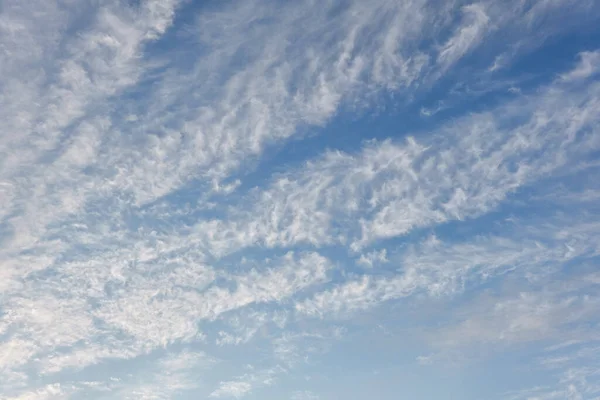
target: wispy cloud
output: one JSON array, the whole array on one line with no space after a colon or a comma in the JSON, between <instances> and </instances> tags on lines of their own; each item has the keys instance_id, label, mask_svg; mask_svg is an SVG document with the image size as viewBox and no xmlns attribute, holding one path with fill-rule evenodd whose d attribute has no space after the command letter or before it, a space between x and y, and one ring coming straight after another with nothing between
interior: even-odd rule
<instances>
[{"instance_id":1,"label":"wispy cloud","mask_svg":"<svg viewBox=\"0 0 600 400\"><path fill-rule=\"evenodd\" d=\"M580 61L578 65L572 70L567 73L562 75L562 79L566 81L580 80L589 78L597 74L600 69L600 51L595 51L593 52L584 52L580 53Z\"/></svg>"},{"instance_id":2,"label":"wispy cloud","mask_svg":"<svg viewBox=\"0 0 600 400\"><path fill-rule=\"evenodd\" d=\"M486 13L484 4L478 3L474 3L463 7L463 23L447 41L442 47L439 52L437 61L444 70L467 53L472 48L484 39L486 30L490 21L490 19Z\"/></svg>"},{"instance_id":3,"label":"wispy cloud","mask_svg":"<svg viewBox=\"0 0 600 400\"><path fill-rule=\"evenodd\" d=\"M376 240L403 235L414 229L456 220L475 217L491 210L517 190L565 166L565 160L590 156L598 144L594 130L597 116L597 85L592 85L583 91L552 85L537 96L520 98L490 112L472 115L457 121L424 140L408 139L404 144L390 141L369 143L357 154L330 152L301 168L277 178L267 190L252 195L249 199L256 207L240 215L239 209L227 216L227 220L202 221L196 227L210 251L216 254L230 253L257 243L272 247L307 243L318 246L334 243L349 243L356 252Z\"/></svg>"},{"instance_id":4,"label":"wispy cloud","mask_svg":"<svg viewBox=\"0 0 600 400\"><path fill-rule=\"evenodd\" d=\"M376 308L445 297L450 307L442 325L421 339L432 355L479 345L510 346L539 340L581 345L548 352L536 360L562 379L557 386L516 395L543 398L584 398L597 394L592 325L597 323L596 274L567 267L593 265L598 255L597 158L599 147L600 96L597 49L573 49L571 68L551 64L544 79L527 81L532 87L504 96L521 72L507 69L526 52L544 48L546 38L591 31L600 14L595 2L566 0L489 2L387 1L338 0L285 2L267 0L221 3L157 0L95 2L89 1L5 1L0 8L0 371L0 399L156 398L257 396L284 376L293 382L295 370L320 357ZM459 84L483 89L447 100L445 95ZM522 286L484 295L482 287L514 283L519 276ZM425 118L450 103L452 119ZM284 392L287 398L319 398L310 390ZM357 124L340 124L351 114ZM589 367L575 368L582 359Z\"/></svg>"},{"instance_id":5,"label":"wispy cloud","mask_svg":"<svg viewBox=\"0 0 600 400\"><path fill-rule=\"evenodd\" d=\"M211 393L210 397L217 397L215 398L223 397L227 397L240 398L244 396L251 391L252 385L245 381L228 381L226 382L221 382L220 387L216 390Z\"/></svg>"},{"instance_id":6,"label":"wispy cloud","mask_svg":"<svg viewBox=\"0 0 600 400\"><path fill-rule=\"evenodd\" d=\"M274 383L275 376L284 371L280 368L274 368L251 372L239 377L235 380L220 382L219 386L217 389L210 393L209 397L214 398L241 398L250 393L254 387L269 386Z\"/></svg>"},{"instance_id":7,"label":"wispy cloud","mask_svg":"<svg viewBox=\"0 0 600 400\"><path fill-rule=\"evenodd\" d=\"M131 382L120 382L118 381L114 384L117 395L126 399L170 399L180 393L196 388L201 378L201 373L214 364L215 360L203 353L192 352L188 351L183 351L177 354L170 354L160 359L150 367L150 374L135 377Z\"/></svg>"}]
</instances>

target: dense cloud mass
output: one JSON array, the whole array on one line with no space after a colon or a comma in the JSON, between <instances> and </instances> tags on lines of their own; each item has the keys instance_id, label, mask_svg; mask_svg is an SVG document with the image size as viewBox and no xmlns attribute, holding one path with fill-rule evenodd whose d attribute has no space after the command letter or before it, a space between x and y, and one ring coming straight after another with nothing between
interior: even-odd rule
<instances>
[{"instance_id":1,"label":"dense cloud mass","mask_svg":"<svg viewBox=\"0 0 600 400\"><path fill-rule=\"evenodd\" d=\"M593 0L442 1L438 0L238 0L214 1L175 0L4 0L0 8L0 400L85 399L281 399L304 400L424 399L591 400L600 398L600 28L600 4Z\"/></svg>"}]
</instances>

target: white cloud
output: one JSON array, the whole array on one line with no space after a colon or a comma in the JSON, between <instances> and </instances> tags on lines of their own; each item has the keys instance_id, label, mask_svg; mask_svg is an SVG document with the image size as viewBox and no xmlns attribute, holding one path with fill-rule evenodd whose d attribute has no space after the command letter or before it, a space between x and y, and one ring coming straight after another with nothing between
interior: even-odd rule
<instances>
[{"instance_id":1,"label":"white cloud","mask_svg":"<svg viewBox=\"0 0 600 400\"><path fill-rule=\"evenodd\" d=\"M269 312L244 309L237 312L231 313L222 319L226 322L226 327L218 332L218 337L215 343L221 346L226 345L241 345L247 343L259 334L259 336L269 336L271 331L278 331L284 329L288 321L288 311L284 310Z\"/></svg>"},{"instance_id":2,"label":"white cloud","mask_svg":"<svg viewBox=\"0 0 600 400\"><path fill-rule=\"evenodd\" d=\"M412 230L451 221L472 218L492 210L517 190L564 168L568 160L585 157L599 146L595 132L598 113L597 100L599 86L592 84L584 91L557 88L554 83L535 96L519 98L492 111L468 116L457 121L422 140L410 139L403 143L388 141L367 144L358 154L330 152L298 169L276 178L268 189L255 192L247 201L255 206L243 212L237 209L224 220L202 221L194 228L209 251L216 255L228 254L249 246L286 247L303 243L317 246L350 242L353 250L358 251L377 240L404 235Z\"/></svg>"},{"instance_id":3,"label":"white cloud","mask_svg":"<svg viewBox=\"0 0 600 400\"><path fill-rule=\"evenodd\" d=\"M132 191L139 202L148 202L185 184L192 177L221 181L242 165L242 160L255 158L271 143L288 139L303 125L321 125L332 117L343 104L362 100L360 93L368 87L409 87L419 76L426 62L426 56L408 57L403 54L410 45L410 36L419 35L426 17L415 18L414 10L425 2L419 0L400 4L381 1L367 5L361 2L351 2L347 8L339 9L335 0L312 4L302 3L273 7L255 1L200 15L194 28L187 32L186 43L206 54L195 62L190 70L172 64L160 78L157 89L144 105L145 109L133 128L137 134L149 134L133 157L108 157L120 170L113 183L118 187ZM372 41L364 43L364 31L373 36ZM331 13L335 14L335 24L328 23ZM243 53L244 63L236 62Z\"/></svg>"},{"instance_id":4,"label":"white cloud","mask_svg":"<svg viewBox=\"0 0 600 400\"><path fill-rule=\"evenodd\" d=\"M438 55L437 62L442 65L443 70L447 68L465 55L470 50L482 41L487 29L490 19L486 13L485 5L481 3L473 3L463 7L463 23L441 48Z\"/></svg>"},{"instance_id":5,"label":"white cloud","mask_svg":"<svg viewBox=\"0 0 600 400\"><path fill-rule=\"evenodd\" d=\"M361 254L359 259L357 260L357 264L370 268L371 268L378 264L388 263L389 261L387 257L387 249L382 249L380 250L376 250L369 252L365 254Z\"/></svg>"},{"instance_id":6,"label":"white cloud","mask_svg":"<svg viewBox=\"0 0 600 400\"><path fill-rule=\"evenodd\" d=\"M600 70L600 51L594 51L592 52L584 52L580 53L580 60L577 66L572 70L567 73L562 75L562 79L566 81L583 80L591 77L595 74Z\"/></svg>"},{"instance_id":7,"label":"white cloud","mask_svg":"<svg viewBox=\"0 0 600 400\"><path fill-rule=\"evenodd\" d=\"M253 389L260 387L273 385L277 375L285 371L280 367L276 367L248 373L233 380L220 382L219 387L210 393L209 397L214 398L242 398L251 393Z\"/></svg>"},{"instance_id":8,"label":"white cloud","mask_svg":"<svg viewBox=\"0 0 600 400\"><path fill-rule=\"evenodd\" d=\"M315 358L327 352L330 347L337 341L343 337L345 333L345 329L338 326L334 326L323 329L310 331L290 332L285 332L280 336L274 339L273 344L273 348L274 354L277 360L290 368L302 363L309 363Z\"/></svg>"},{"instance_id":9,"label":"white cloud","mask_svg":"<svg viewBox=\"0 0 600 400\"><path fill-rule=\"evenodd\" d=\"M491 1L486 3L487 10L492 17L492 25L495 29L507 24L511 29L502 29L497 31L500 37L499 53L494 58L488 70L490 72L498 72L509 69L521 57L529 56L546 43L569 33L578 31L582 27L592 26L597 23L598 4L592 0L546 0L534 2L499 2Z\"/></svg>"},{"instance_id":10,"label":"white cloud","mask_svg":"<svg viewBox=\"0 0 600 400\"><path fill-rule=\"evenodd\" d=\"M364 275L357 279L351 279L333 288L316 294L311 298L296 303L296 310L301 314L316 316L341 316L346 317L357 311L366 310L388 301L424 292L434 296L446 296L464 291L465 286L480 283L505 274L512 271L516 271L532 280L536 279L536 274L544 274L545 269L558 267L578 257L592 257L598 254L599 249L596 243L598 236L596 228L590 229L585 221L578 221L570 226L559 220L553 225L545 226L538 230L537 227L519 226L514 228L514 238L498 237L482 237L472 242L447 244L432 236L420 244L408 247L401 256L393 260L399 268L400 272L392 277L375 277ZM489 332L499 333L498 326L489 326ZM465 338L469 336L458 331L455 336L459 338ZM497 321L499 326L506 326L507 320ZM527 240L520 238L522 232L527 232ZM513 306L506 310L516 310ZM446 337L455 337L449 333Z\"/></svg>"},{"instance_id":11,"label":"white cloud","mask_svg":"<svg viewBox=\"0 0 600 400\"><path fill-rule=\"evenodd\" d=\"M45 386L31 391L25 392L16 396L8 397L0 397L3 400L51 400L55 399L60 400L65 399L69 399L72 392L72 390L65 390L69 388L64 388L59 384L50 384Z\"/></svg>"},{"instance_id":12,"label":"white cloud","mask_svg":"<svg viewBox=\"0 0 600 400\"><path fill-rule=\"evenodd\" d=\"M476 343L511 343L525 341L532 341L564 334L568 336L568 332L561 332L569 327L589 320L598 310L600 304L598 299L574 295L562 298L547 298L544 293L519 293L513 299L493 300L494 304L486 304L483 298L481 306L486 310L477 311L474 316L463 321L458 325L445 330L439 337L442 346L470 346Z\"/></svg>"},{"instance_id":13,"label":"white cloud","mask_svg":"<svg viewBox=\"0 0 600 400\"><path fill-rule=\"evenodd\" d=\"M308 161L293 168L259 164L292 138L302 137L307 126L322 127L343 112L377 108L388 94L410 103L496 33L546 31L540 20L570 8L581 11L586 4L555 0L538 2L525 12L521 1L443 4L424 0L401 1L241 2L197 7L189 2L155 0L93 2L4 0L0 20L0 375L0 390L12 399L64 398L103 389L115 398L170 398L181 391L196 389L194 375L211 356L201 352L179 352L179 346L192 345L226 353L225 344L243 346L259 335L271 341L274 360L294 367L302 358L301 345L314 340L305 353L318 354L342 332L306 334L297 326L317 314L327 320L420 292L436 295L458 295L466 286L521 268L529 271L528 279L538 278L543 267L597 254L597 224L556 227L554 237L527 231L541 240L497 235L458 244L432 240L395 249L382 241L453 221L471 221L495 209L518 191L562 174L572 174L598 150L599 84L592 82L584 88L564 82L595 77L597 52L582 52L579 66L536 92L476 114L468 114L409 139L364 142L356 151L306 151ZM513 309L525 316L505 338L554 329L571 305L554 299L549 314L537 315L538 293L493 314L494 321L470 319L481 335L500 330ZM144 356L161 358L136 378L94 383L64 381L65 374L84 375L114 364L144 360ZM240 397L271 383L282 370L275 368L220 380L212 395ZM359 276L345 273L345 262L366 266ZM561 205L574 203L564 195Z\"/></svg>"},{"instance_id":14,"label":"white cloud","mask_svg":"<svg viewBox=\"0 0 600 400\"><path fill-rule=\"evenodd\" d=\"M600 388L595 382L600 374L600 369L594 368L575 368L567 371L562 375L558 377L557 385L551 386L537 387L530 389L526 389L513 393L508 394L510 400L547 400L560 399L573 400L592 399L597 398L600 393Z\"/></svg>"},{"instance_id":15,"label":"white cloud","mask_svg":"<svg viewBox=\"0 0 600 400\"><path fill-rule=\"evenodd\" d=\"M292 394L291 400L316 400L320 399L320 397L314 393L310 391L297 391Z\"/></svg>"},{"instance_id":16,"label":"white cloud","mask_svg":"<svg viewBox=\"0 0 600 400\"><path fill-rule=\"evenodd\" d=\"M164 400L171 399L182 393L195 389L202 385L203 374L216 363L216 360L202 352L185 350L178 352L170 353L146 363L142 368L130 374L124 379L112 378L108 386L108 392L114 397L125 399ZM96 392L107 389L94 386L90 389Z\"/></svg>"},{"instance_id":17,"label":"white cloud","mask_svg":"<svg viewBox=\"0 0 600 400\"><path fill-rule=\"evenodd\" d=\"M224 397L232 397L238 399L243 397L252 390L252 386L249 382L241 381L229 381L225 382L221 382L219 388L214 391L210 394L210 397L217 397L215 398Z\"/></svg>"},{"instance_id":18,"label":"white cloud","mask_svg":"<svg viewBox=\"0 0 600 400\"><path fill-rule=\"evenodd\" d=\"M139 340L153 346L163 346L176 340L190 340L196 338L199 333L197 324L204 319L213 320L223 313L257 303L275 302L280 301L314 285L325 282L327 278L327 270L331 267L327 259L314 253L296 256L291 253L277 260L276 266L263 272L252 270L245 275L231 276L226 279L235 284L235 289L231 290L218 286L212 286L200 293L198 285L186 289L155 279L147 279L134 275L131 282L126 285L127 289L113 299L103 301L104 305L92 313L113 328L123 330Z\"/></svg>"}]
</instances>

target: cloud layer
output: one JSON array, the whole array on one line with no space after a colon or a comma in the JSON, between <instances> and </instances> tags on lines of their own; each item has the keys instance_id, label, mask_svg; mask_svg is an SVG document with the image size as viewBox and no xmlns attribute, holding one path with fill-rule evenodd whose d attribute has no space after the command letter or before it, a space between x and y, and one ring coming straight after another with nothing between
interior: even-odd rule
<instances>
[{"instance_id":1,"label":"cloud layer","mask_svg":"<svg viewBox=\"0 0 600 400\"><path fill-rule=\"evenodd\" d=\"M332 371L339 365L347 371L381 370L393 349L377 350L360 363L349 354L388 341L404 353L395 362L432 381L437 367L468 371L474 363L504 375L505 386L476 389L478 378L467 374L463 398L534 399L592 399L599 396L597 267L600 248L598 157L600 153L600 51L581 37L597 37L600 8L594 1L368 1L340 0L285 2L265 0L210 2L148 0L134 1L7 1L0 6L0 263L0 399L105 399L259 398L326 399L345 390ZM390 399L394 381L373 381L361 372L355 382ZM532 373L530 382L513 377L501 352L520 359ZM405 394L417 398L428 389L415 381Z\"/></svg>"}]
</instances>

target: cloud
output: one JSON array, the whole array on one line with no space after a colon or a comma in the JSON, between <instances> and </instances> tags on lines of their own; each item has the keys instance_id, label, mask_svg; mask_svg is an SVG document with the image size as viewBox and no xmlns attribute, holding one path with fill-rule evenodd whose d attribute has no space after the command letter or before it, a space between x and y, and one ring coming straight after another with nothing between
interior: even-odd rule
<instances>
[{"instance_id":1,"label":"cloud","mask_svg":"<svg viewBox=\"0 0 600 400\"><path fill-rule=\"evenodd\" d=\"M153 349L179 341L201 341L205 338L198 325L201 320L211 321L223 314L252 304L284 301L298 292L327 281L328 270L332 267L329 261L316 253L296 254L290 253L272 261L271 268L252 269L241 275L227 275L219 277L234 285L234 290L220 286L210 286L215 278L213 269L196 266L193 271L177 268L177 264L171 264L172 270L163 270L170 263L158 264L147 261L132 269L122 262L116 264L112 270L101 270L109 275L101 277L108 296L103 292L99 298L78 298L79 293L70 285L62 288L64 297L60 301L54 296L40 297L34 287L28 288L22 301L8 304L12 316L3 329L9 334L1 345L4 349L3 366L7 372L27 365L35 357L38 370L45 374L54 374L64 369L76 370L109 359L131 359L147 353ZM66 282L61 274L43 282L44 287L63 284L90 277L90 266L76 264L61 272L69 272L70 278ZM89 300L96 302L98 306L90 307Z\"/></svg>"},{"instance_id":2,"label":"cloud","mask_svg":"<svg viewBox=\"0 0 600 400\"><path fill-rule=\"evenodd\" d=\"M335 342L344 337L345 329L339 326L331 326L331 327L295 332L285 332L273 340L273 352L277 360L290 368L299 365L297 364L311 363L313 359L327 352Z\"/></svg>"},{"instance_id":3,"label":"cloud","mask_svg":"<svg viewBox=\"0 0 600 400\"><path fill-rule=\"evenodd\" d=\"M344 0L281 2L257 0L214 4L172 1L4 1L0 12L0 358L1 390L8 399L82 398L105 395L111 398L242 397L274 384L279 376L326 352L343 335L351 318L389 302L437 297L460 298L476 288L517 274L529 285L516 298L498 298L498 309L484 302L445 327L446 342L431 338L433 346L458 348L474 343L529 342L542 333L553 339L586 341L590 332L567 336L562 321L584 324L596 310L595 297L580 286L562 292L533 286L570 263L587 262L597 256L596 187L590 183L597 153L600 87L596 81L597 50L581 51L579 64L565 74L552 70L556 79L512 98L482 102L475 113L465 99L480 96L471 90L458 100L443 98L454 77L467 75L463 86L496 94L509 82L477 67L498 60L498 71L551 36L586 28L598 15L592 1L503 2L372 1ZM595 392L576 378L564 378L563 396L588 396ZM258 368L235 373L255 343L266 356ZM434 113L444 104L452 104L453 120L413 118L408 112ZM357 142L361 122L336 130L349 115L374 117ZM523 218L528 202L535 202L538 219ZM545 364L566 364L568 357L585 357L583 349ZM508 229L506 213L516 213L517 229ZM379 124L380 111L393 113L393 122ZM588 368L580 374L591 382L596 374ZM466 226L451 239L446 230ZM460 61L479 57L473 68ZM222 369L205 369L219 360ZM309 391L294 394L313 399Z\"/></svg>"},{"instance_id":4,"label":"cloud","mask_svg":"<svg viewBox=\"0 0 600 400\"><path fill-rule=\"evenodd\" d=\"M377 277L363 275L356 279L351 279L331 289L323 291L296 304L296 310L301 314L324 317L328 316L347 317L358 311L368 310L385 302L422 293L434 296L447 296L464 292L465 287L484 282L514 271L532 280L537 279L535 274L544 274L547 269L559 268L572 260L593 257L598 254L597 231L582 220L569 226L559 219L555 224L538 229L533 226L519 226L512 237L482 237L467 243L445 243L434 237L428 238L418 245L409 246L394 262L399 268L399 273L391 277ZM494 320L499 326L489 326L489 332L497 333L515 316L507 315L505 320ZM464 332L460 331L455 334L447 333L446 338L463 338L470 344L473 340ZM517 232L526 232L529 239L520 239ZM533 325L531 331L540 334L541 326ZM505 308L507 310L518 310L516 304ZM522 304L526 309L528 298L524 298Z\"/></svg>"},{"instance_id":5,"label":"cloud","mask_svg":"<svg viewBox=\"0 0 600 400\"><path fill-rule=\"evenodd\" d=\"M378 250L380 251L375 250L371 252L365 254L361 254L360 258L358 259L357 263L366 267L371 268L380 263L385 263L389 262L387 255L387 250L385 249Z\"/></svg>"},{"instance_id":6,"label":"cloud","mask_svg":"<svg viewBox=\"0 0 600 400\"><path fill-rule=\"evenodd\" d=\"M530 389L525 389L516 393L509 393L510 400L542 400L561 399L576 400L588 398L592 398L600 393L598 386L594 383L600 373L600 370L593 368L576 368L568 371L563 375L559 377L556 386L538 387Z\"/></svg>"},{"instance_id":7,"label":"cloud","mask_svg":"<svg viewBox=\"0 0 600 400\"><path fill-rule=\"evenodd\" d=\"M496 301L494 305L487 307L487 312L483 311L463 321L457 326L449 329L439 336L443 343L450 346L459 345L471 345L478 342L487 343L513 342L538 340L556 335L562 330L579 322L585 323L598 309L598 299L574 295L564 298L546 298L544 294L532 293L519 293L515 299Z\"/></svg>"},{"instance_id":8,"label":"cloud","mask_svg":"<svg viewBox=\"0 0 600 400\"><path fill-rule=\"evenodd\" d=\"M69 395L62 389L60 384L51 384L42 388L24 393L15 397L6 397L6 400L34 400L57 399L68 399Z\"/></svg>"},{"instance_id":9,"label":"cloud","mask_svg":"<svg viewBox=\"0 0 600 400\"><path fill-rule=\"evenodd\" d=\"M490 19L486 13L484 4L478 3L474 3L463 7L463 23L447 41L440 50L436 61L441 65L442 69L445 69L462 57L471 49L483 40Z\"/></svg>"},{"instance_id":10,"label":"cloud","mask_svg":"<svg viewBox=\"0 0 600 400\"><path fill-rule=\"evenodd\" d=\"M226 327L218 332L218 337L215 342L220 346L229 345L237 345L246 344L256 336L269 336L269 332L273 330L278 331L284 329L288 322L289 316L288 310L279 310L271 312L244 309L237 312L231 313L224 318Z\"/></svg>"},{"instance_id":11,"label":"cloud","mask_svg":"<svg viewBox=\"0 0 600 400\"><path fill-rule=\"evenodd\" d=\"M565 81L583 80L591 77L599 71L600 67L600 51L594 51L592 52L583 52L579 54L580 61L576 67L572 70L567 73L562 75L561 78Z\"/></svg>"},{"instance_id":12,"label":"cloud","mask_svg":"<svg viewBox=\"0 0 600 400\"><path fill-rule=\"evenodd\" d=\"M139 376L133 382L119 382L115 385L114 392L119 398L130 399L171 399L179 394L196 388L200 385L201 373L214 364L215 360L203 353L184 350L179 353L169 354L161 358L150 366L150 374Z\"/></svg>"},{"instance_id":13,"label":"cloud","mask_svg":"<svg viewBox=\"0 0 600 400\"><path fill-rule=\"evenodd\" d=\"M312 392L308 391L299 391L293 393L291 399L294 400L316 400L320 399L320 397Z\"/></svg>"},{"instance_id":14,"label":"cloud","mask_svg":"<svg viewBox=\"0 0 600 400\"><path fill-rule=\"evenodd\" d=\"M241 398L251 391L252 387L250 383L242 381L230 381L226 382L221 382L220 387L211 393L210 397L215 397L217 398L222 397L226 397Z\"/></svg>"},{"instance_id":15,"label":"cloud","mask_svg":"<svg viewBox=\"0 0 600 400\"><path fill-rule=\"evenodd\" d=\"M269 386L273 384L277 374L284 372L280 367L256 371L245 374L239 377L235 380L220 382L219 387L210 393L209 397L213 398L242 398L251 393L254 388L264 386Z\"/></svg>"},{"instance_id":16,"label":"cloud","mask_svg":"<svg viewBox=\"0 0 600 400\"><path fill-rule=\"evenodd\" d=\"M518 60L533 54L538 49L543 48L544 44L559 39L569 32L577 32L580 27L597 24L598 5L594 1L558 0L549 0L532 3L528 2L503 3L491 2L487 3L490 14L495 16L494 27L506 24L512 29L503 29L500 35L499 53L490 64L488 71L493 72L504 72L509 70Z\"/></svg>"},{"instance_id":17,"label":"cloud","mask_svg":"<svg viewBox=\"0 0 600 400\"><path fill-rule=\"evenodd\" d=\"M220 286L212 286L202 292L198 292L199 286L185 288L169 285L156 279L147 279L134 275L124 292L112 299L105 300L103 305L93 314L110 327L123 330L138 340L151 346L164 345L179 340L193 340L199 333L197 324L201 320L213 320L224 313L256 303L278 302L314 285L326 282L328 269L332 267L326 258L314 253L297 256L290 253L279 259L274 267L263 272L252 270L245 274L226 278L235 285L235 289L230 290Z\"/></svg>"},{"instance_id":18,"label":"cloud","mask_svg":"<svg viewBox=\"0 0 600 400\"><path fill-rule=\"evenodd\" d=\"M425 117L430 117L447 108L447 107L444 103L440 101L433 107L428 108L424 107L421 108L419 112L420 116Z\"/></svg>"},{"instance_id":19,"label":"cloud","mask_svg":"<svg viewBox=\"0 0 600 400\"><path fill-rule=\"evenodd\" d=\"M594 132L597 115L597 85L592 85L585 91L561 89L553 83L537 96L519 98L492 111L467 116L419 141L415 137L399 143L388 140L369 143L358 153L329 152L299 168L274 179L269 188L251 195L247 202L256 206L242 213L238 208L224 220L201 221L195 228L210 252L219 256L258 244L268 247L287 247L300 244L320 246L349 242L355 252L378 240L404 235L413 230L452 221L473 218L490 211L517 191L552 173L558 173L568 160L587 157L598 145Z\"/></svg>"},{"instance_id":20,"label":"cloud","mask_svg":"<svg viewBox=\"0 0 600 400\"><path fill-rule=\"evenodd\" d=\"M241 160L255 158L270 144L286 140L305 125L322 125L332 117L342 105L361 101L360 90L373 85L377 87L409 87L418 77L426 61L426 56L405 57L403 52L410 44L410 35L419 35L425 16L418 18L414 11L423 1L395 4L380 1L367 7L360 2L350 2L349 8L339 9L335 0L316 4L308 3L272 6L254 0L241 6L231 6L200 14L194 26L184 33L185 44L205 54L188 68L169 63L143 108L133 128L138 135L148 133L138 152L122 157L110 157L105 161L117 166L120 171L114 178L113 184L134 194L140 203L148 202L179 188L194 177L218 183L234 173L242 165ZM369 31L373 40L365 44L362 33ZM275 38L270 33L274 31L280 32ZM331 15L335 23L327 23ZM164 133L157 133L157 125Z\"/></svg>"}]
</instances>

